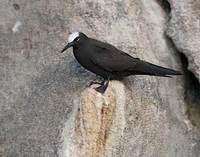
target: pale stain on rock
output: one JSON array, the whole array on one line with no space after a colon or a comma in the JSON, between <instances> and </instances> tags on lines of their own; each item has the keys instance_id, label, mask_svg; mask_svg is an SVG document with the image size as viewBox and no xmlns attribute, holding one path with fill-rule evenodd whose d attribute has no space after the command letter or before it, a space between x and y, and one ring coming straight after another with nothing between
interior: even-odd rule
<instances>
[{"instance_id":1,"label":"pale stain on rock","mask_svg":"<svg viewBox=\"0 0 200 157\"><path fill-rule=\"evenodd\" d=\"M97 93L92 87L85 90L82 94L80 100L80 105L77 110L75 118L73 134L74 142L74 146L65 145L65 141L64 140L63 152L66 152L61 155L66 157L71 156L80 157L78 156L85 157L97 157L108 156L113 152L110 152L113 145L118 142L120 137L123 133L125 122L124 114L125 98L125 92L124 85L117 81L112 81L107 91L103 94ZM68 133L64 129L63 136L64 134L64 139L69 140ZM67 150L70 148L77 148L75 149Z\"/></svg>"}]
</instances>

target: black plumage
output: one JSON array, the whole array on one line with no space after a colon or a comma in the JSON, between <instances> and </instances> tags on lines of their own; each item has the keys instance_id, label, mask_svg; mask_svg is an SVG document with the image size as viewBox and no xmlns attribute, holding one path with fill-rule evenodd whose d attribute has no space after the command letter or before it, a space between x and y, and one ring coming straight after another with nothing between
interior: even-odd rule
<instances>
[{"instance_id":1,"label":"black plumage","mask_svg":"<svg viewBox=\"0 0 200 157\"><path fill-rule=\"evenodd\" d=\"M126 77L130 75L150 75L155 76L170 77L170 75L178 75L182 74L178 71L177 71L152 64L145 61L138 59L140 58L135 58L126 53L107 43L102 42L88 37L84 34L79 32L76 32L69 37L69 42L62 51L63 53L68 47L73 47L73 51L74 55L77 60L83 67L92 72L103 77L104 81L98 84L100 84L101 85L95 89L103 94L108 86L109 80L116 79L120 79L124 77ZM96 83L98 82L93 82L90 84Z\"/></svg>"}]
</instances>

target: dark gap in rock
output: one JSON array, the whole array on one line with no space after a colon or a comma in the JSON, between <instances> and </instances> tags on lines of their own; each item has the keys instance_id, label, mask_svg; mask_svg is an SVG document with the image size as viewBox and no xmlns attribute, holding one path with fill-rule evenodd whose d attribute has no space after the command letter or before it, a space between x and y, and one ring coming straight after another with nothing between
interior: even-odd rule
<instances>
[{"instance_id":1,"label":"dark gap in rock","mask_svg":"<svg viewBox=\"0 0 200 157\"><path fill-rule=\"evenodd\" d=\"M15 10L20 10L20 8L19 4L15 3L14 2L13 6Z\"/></svg>"},{"instance_id":2,"label":"dark gap in rock","mask_svg":"<svg viewBox=\"0 0 200 157\"><path fill-rule=\"evenodd\" d=\"M177 54L181 61L184 77L184 83L185 97L185 101L187 104L187 113L188 117L191 121L193 125L198 127L199 129L200 127L200 83L196 77L192 72L188 70L188 60L184 53L180 52L177 48L172 39L166 33L166 38L171 46L175 49ZM166 12L170 18L171 7L169 2L166 0L157 0L158 2Z\"/></svg>"},{"instance_id":3,"label":"dark gap in rock","mask_svg":"<svg viewBox=\"0 0 200 157\"><path fill-rule=\"evenodd\" d=\"M189 118L194 126L198 126L196 127L200 128L200 84L198 80L192 72L187 69L188 67L188 60L186 56L182 53L179 52L180 57L182 62L182 66L184 71L185 85L185 100L187 104L187 113Z\"/></svg>"},{"instance_id":4,"label":"dark gap in rock","mask_svg":"<svg viewBox=\"0 0 200 157\"><path fill-rule=\"evenodd\" d=\"M165 11L168 15L169 15L171 11L171 7L169 2L166 0L157 0L157 1L160 5Z\"/></svg>"},{"instance_id":5,"label":"dark gap in rock","mask_svg":"<svg viewBox=\"0 0 200 157\"><path fill-rule=\"evenodd\" d=\"M191 102L195 105L196 105L200 106L200 84L198 80L192 72L187 69L188 67L188 60L186 56L182 53L179 52L180 57L182 62L182 66L184 71L185 77L185 91L186 99L190 102Z\"/></svg>"},{"instance_id":6,"label":"dark gap in rock","mask_svg":"<svg viewBox=\"0 0 200 157\"><path fill-rule=\"evenodd\" d=\"M169 43L175 50L177 54L180 59L182 67L184 78L185 82L184 80L185 95L185 99L187 103L195 105L200 107L200 84L198 80L194 74L190 71L188 69L188 60L186 56L181 52L177 49L172 39L167 35L165 35L166 38Z\"/></svg>"}]
</instances>

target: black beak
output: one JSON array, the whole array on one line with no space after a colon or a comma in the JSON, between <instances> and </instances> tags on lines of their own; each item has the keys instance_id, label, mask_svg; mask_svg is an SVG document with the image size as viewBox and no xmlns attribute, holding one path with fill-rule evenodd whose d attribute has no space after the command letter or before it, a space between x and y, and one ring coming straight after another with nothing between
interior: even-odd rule
<instances>
[{"instance_id":1,"label":"black beak","mask_svg":"<svg viewBox=\"0 0 200 157\"><path fill-rule=\"evenodd\" d=\"M62 53L68 49L69 48L73 46L73 42L69 43L68 43L61 52Z\"/></svg>"}]
</instances>

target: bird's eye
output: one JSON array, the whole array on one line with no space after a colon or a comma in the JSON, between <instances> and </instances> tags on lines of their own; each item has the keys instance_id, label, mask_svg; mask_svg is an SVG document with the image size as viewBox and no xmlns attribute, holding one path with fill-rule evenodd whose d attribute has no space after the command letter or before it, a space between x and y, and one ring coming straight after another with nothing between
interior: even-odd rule
<instances>
[{"instance_id":1,"label":"bird's eye","mask_svg":"<svg viewBox=\"0 0 200 157\"><path fill-rule=\"evenodd\" d=\"M74 41L79 41L80 39L80 37L78 37L74 39L76 40Z\"/></svg>"}]
</instances>

